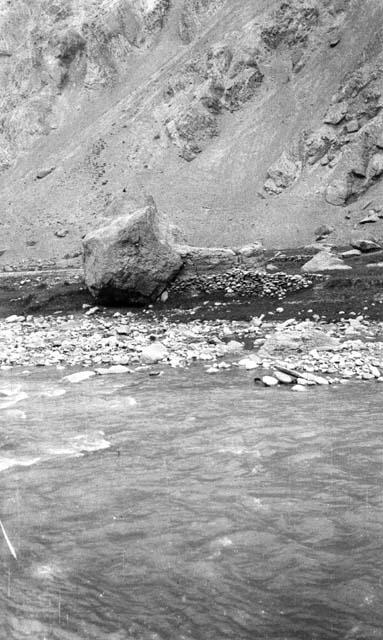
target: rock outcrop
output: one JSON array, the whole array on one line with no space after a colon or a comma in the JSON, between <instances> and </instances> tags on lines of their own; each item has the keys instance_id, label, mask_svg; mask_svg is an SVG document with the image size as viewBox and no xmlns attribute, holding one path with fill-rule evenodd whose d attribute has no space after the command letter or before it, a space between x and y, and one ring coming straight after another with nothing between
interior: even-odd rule
<instances>
[{"instance_id":1,"label":"rock outcrop","mask_svg":"<svg viewBox=\"0 0 383 640\"><path fill-rule=\"evenodd\" d=\"M161 219L154 204L150 204L132 214L128 213L117 218L107 225L87 235L84 240L84 267L86 283L90 291L96 298L109 302L122 302L132 304L148 303L158 298L182 267L182 260L172 243L172 237L167 226Z\"/></svg>"},{"instance_id":2,"label":"rock outcrop","mask_svg":"<svg viewBox=\"0 0 383 640\"><path fill-rule=\"evenodd\" d=\"M152 193L159 207L182 229L190 245L231 246L261 238L266 249L301 247L312 241L314 228L323 223L334 227L333 242L345 247L352 227L344 207L365 211L369 201L383 201L383 47L380 29L383 18L382 0L365 0L362 11L357 0L104 0L0 0L0 97L2 108L0 134L0 177L2 246L9 250L0 258L0 268L51 265L79 253L82 235L104 224L107 206L125 192L135 201L132 211L141 207L141 190ZM376 221L374 230L377 238L383 237L383 219ZM55 234L58 224L69 233L64 237ZM32 238L39 238L38 245L25 244Z\"/></svg>"}]
</instances>

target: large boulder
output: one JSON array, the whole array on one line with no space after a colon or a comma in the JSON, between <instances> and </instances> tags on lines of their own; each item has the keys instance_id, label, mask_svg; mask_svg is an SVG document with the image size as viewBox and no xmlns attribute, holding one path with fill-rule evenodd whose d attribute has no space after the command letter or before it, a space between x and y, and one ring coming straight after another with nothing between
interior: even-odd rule
<instances>
[{"instance_id":1,"label":"large boulder","mask_svg":"<svg viewBox=\"0 0 383 640\"><path fill-rule=\"evenodd\" d=\"M172 279L178 274L183 263L179 253L174 246L169 226L161 219L153 202L133 213L128 213L115 219L110 223L88 234L83 240L85 282L93 296L108 303L118 302L132 304L141 304L150 302L158 298Z\"/></svg>"},{"instance_id":2,"label":"large boulder","mask_svg":"<svg viewBox=\"0 0 383 640\"><path fill-rule=\"evenodd\" d=\"M348 270L353 268L345 264L341 258L333 254L329 251L325 249L316 254L316 255L301 267L301 270L306 273L315 273L324 271L343 270Z\"/></svg>"}]
</instances>

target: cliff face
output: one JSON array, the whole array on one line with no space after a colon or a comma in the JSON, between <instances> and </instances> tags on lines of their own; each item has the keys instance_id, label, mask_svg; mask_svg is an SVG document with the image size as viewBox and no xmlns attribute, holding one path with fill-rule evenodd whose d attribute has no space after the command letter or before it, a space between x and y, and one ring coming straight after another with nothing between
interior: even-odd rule
<instances>
[{"instance_id":1,"label":"cliff face","mask_svg":"<svg viewBox=\"0 0 383 640\"><path fill-rule=\"evenodd\" d=\"M362 11L358 0L59 0L0 0L0 75L1 79L0 176L3 264L73 257L79 252L82 234L118 213L121 197L134 210L150 193L191 244L243 244L261 239L267 247L299 246L314 240L314 229L324 223L334 226L334 241L346 243L365 204L379 213L383 181L383 78L382 5L380 0L365 0ZM383 235L379 220L373 225L375 236Z\"/></svg>"}]
</instances>

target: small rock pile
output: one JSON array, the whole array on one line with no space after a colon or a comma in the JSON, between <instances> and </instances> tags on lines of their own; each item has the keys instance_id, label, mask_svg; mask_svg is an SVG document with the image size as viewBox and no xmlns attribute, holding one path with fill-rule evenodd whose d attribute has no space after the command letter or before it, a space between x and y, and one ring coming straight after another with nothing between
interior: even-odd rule
<instances>
[{"instance_id":1,"label":"small rock pile","mask_svg":"<svg viewBox=\"0 0 383 640\"><path fill-rule=\"evenodd\" d=\"M169 288L169 295L181 297L191 292L196 296L212 296L216 295L225 298L240 297L267 297L283 299L290 293L311 287L316 276L312 276L296 274L289 274L282 272L267 273L257 270L247 270L239 267L220 273L196 275L183 279L179 279Z\"/></svg>"}]
</instances>

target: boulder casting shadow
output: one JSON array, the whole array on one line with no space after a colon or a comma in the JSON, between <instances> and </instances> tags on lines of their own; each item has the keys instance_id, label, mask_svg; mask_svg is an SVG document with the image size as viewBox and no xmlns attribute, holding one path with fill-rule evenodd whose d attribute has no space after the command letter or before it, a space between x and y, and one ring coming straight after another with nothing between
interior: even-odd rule
<instances>
[{"instance_id":1,"label":"boulder casting shadow","mask_svg":"<svg viewBox=\"0 0 383 640\"><path fill-rule=\"evenodd\" d=\"M126 207L126 212L114 219L108 224L88 234L83 241L83 264L86 285L94 298L106 305L143 305L156 301L165 293L166 300L172 284L178 284L190 294L193 290L196 278L229 272L239 266L249 269L257 269L263 265L264 248L260 242L254 242L243 247L224 248L220 247L196 247L176 243L174 230L159 213L151 197L144 207L132 213L126 203L117 203L113 210Z\"/></svg>"},{"instance_id":2,"label":"boulder casting shadow","mask_svg":"<svg viewBox=\"0 0 383 640\"><path fill-rule=\"evenodd\" d=\"M172 241L170 229L160 217L153 201L133 213L126 213L116 218L109 224L89 233L83 240L83 262L86 285L93 296L105 304L125 303L142 305L156 300L181 269L183 262Z\"/></svg>"}]
</instances>

